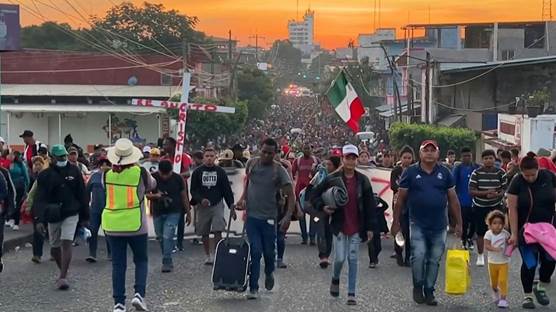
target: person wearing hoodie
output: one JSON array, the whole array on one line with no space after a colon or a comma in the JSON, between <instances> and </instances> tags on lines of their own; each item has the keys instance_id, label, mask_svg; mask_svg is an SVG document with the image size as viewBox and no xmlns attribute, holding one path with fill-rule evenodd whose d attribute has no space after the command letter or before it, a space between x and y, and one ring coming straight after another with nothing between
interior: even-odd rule
<instances>
[{"instance_id":1,"label":"person wearing hoodie","mask_svg":"<svg viewBox=\"0 0 556 312\"><path fill-rule=\"evenodd\" d=\"M55 161L54 165L41 172L37 179L37 194L35 199L37 207L36 221L38 230L45 235L44 223L48 223L48 230L51 248L51 255L55 260L60 272L59 276L56 282L56 287L61 290L69 290L69 284L67 280L67 276L72 257L72 244L77 225L86 226L89 219L88 199L83 178L79 169L68 162L68 153L63 145L53 145L51 153Z\"/></svg>"},{"instance_id":2,"label":"person wearing hoodie","mask_svg":"<svg viewBox=\"0 0 556 312\"><path fill-rule=\"evenodd\" d=\"M212 265L214 260L212 255L214 247L211 248L209 236L213 232L215 245L222 237L222 233L225 229L226 223L224 216L224 209L223 201L224 199L235 221L234 196L227 175L224 169L219 166L215 165L216 153L213 148L206 148L203 153L203 165L197 168L193 173L191 179L191 194L193 203L196 205L196 214L197 218L196 231L198 235L202 237L204 249L206 256L205 265Z\"/></svg>"}]
</instances>

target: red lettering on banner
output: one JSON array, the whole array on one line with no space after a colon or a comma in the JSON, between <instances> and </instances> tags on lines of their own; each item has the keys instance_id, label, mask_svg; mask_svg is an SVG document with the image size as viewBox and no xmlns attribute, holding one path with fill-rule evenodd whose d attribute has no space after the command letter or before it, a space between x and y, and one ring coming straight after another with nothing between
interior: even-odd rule
<instances>
[{"instance_id":1,"label":"red lettering on banner","mask_svg":"<svg viewBox=\"0 0 556 312\"><path fill-rule=\"evenodd\" d=\"M180 113L179 116L179 121L184 121L186 118L186 113L182 112L184 113Z\"/></svg>"},{"instance_id":2,"label":"red lettering on banner","mask_svg":"<svg viewBox=\"0 0 556 312\"><path fill-rule=\"evenodd\" d=\"M152 106L152 100L148 99L149 100L146 100L145 106Z\"/></svg>"},{"instance_id":3,"label":"red lettering on banner","mask_svg":"<svg viewBox=\"0 0 556 312\"><path fill-rule=\"evenodd\" d=\"M166 101L162 101L161 103L161 107L168 108L168 102Z\"/></svg>"},{"instance_id":4,"label":"red lettering on banner","mask_svg":"<svg viewBox=\"0 0 556 312\"><path fill-rule=\"evenodd\" d=\"M204 110L206 111L208 111L213 112L218 110L216 109L218 109L216 105L208 104L206 104Z\"/></svg>"},{"instance_id":5,"label":"red lettering on banner","mask_svg":"<svg viewBox=\"0 0 556 312\"><path fill-rule=\"evenodd\" d=\"M174 158L174 163L181 163L182 159L182 155L180 154L181 155L176 155Z\"/></svg>"}]
</instances>

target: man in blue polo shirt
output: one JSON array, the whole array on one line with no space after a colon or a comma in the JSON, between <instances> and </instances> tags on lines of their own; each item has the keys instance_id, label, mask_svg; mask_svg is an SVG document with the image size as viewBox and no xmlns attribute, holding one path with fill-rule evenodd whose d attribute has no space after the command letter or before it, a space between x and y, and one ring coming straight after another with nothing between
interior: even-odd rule
<instances>
[{"instance_id":1,"label":"man in blue polo shirt","mask_svg":"<svg viewBox=\"0 0 556 312\"><path fill-rule=\"evenodd\" d=\"M462 244L465 249L473 249L473 238L475 231L473 220L472 207L472 197L469 191L469 182L471 175L475 169L481 167L473 161L473 157L471 149L467 147L461 148L461 162L455 166L452 173L454 178L456 193L457 193L461 208L462 220Z\"/></svg>"},{"instance_id":2,"label":"man in blue polo shirt","mask_svg":"<svg viewBox=\"0 0 556 312\"><path fill-rule=\"evenodd\" d=\"M401 209L404 204L408 206L410 219L411 259L413 278L413 298L416 303L434 306L439 305L434 296L434 290L438 274L441 258L444 252L447 233L448 219L448 205L452 217L456 222L456 235L461 238L462 228L460 206L454 185L454 179L449 169L438 163L439 155L439 149L437 143L431 140L425 140L420 147L420 161L406 169L402 175L399 186L398 199L394 208L394 218L391 231L393 235L399 233Z\"/></svg>"}]
</instances>

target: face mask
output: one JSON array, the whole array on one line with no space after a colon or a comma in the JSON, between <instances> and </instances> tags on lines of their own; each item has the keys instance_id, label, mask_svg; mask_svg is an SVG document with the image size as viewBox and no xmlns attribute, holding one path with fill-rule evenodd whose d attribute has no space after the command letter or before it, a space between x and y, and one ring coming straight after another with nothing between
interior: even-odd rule
<instances>
[{"instance_id":1,"label":"face mask","mask_svg":"<svg viewBox=\"0 0 556 312\"><path fill-rule=\"evenodd\" d=\"M62 161L57 161L56 164L57 167L65 167L67 165L68 161L66 160Z\"/></svg>"}]
</instances>

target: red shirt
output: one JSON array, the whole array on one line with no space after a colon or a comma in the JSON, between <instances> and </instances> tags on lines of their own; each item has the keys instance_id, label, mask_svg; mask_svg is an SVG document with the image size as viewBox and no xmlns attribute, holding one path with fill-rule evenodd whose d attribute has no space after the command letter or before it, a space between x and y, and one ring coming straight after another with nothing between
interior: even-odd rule
<instances>
[{"instance_id":1,"label":"red shirt","mask_svg":"<svg viewBox=\"0 0 556 312\"><path fill-rule=\"evenodd\" d=\"M34 147L33 145L29 145L26 151L26 153L25 158L30 169L31 168L32 168L33 149Z\"/></svg>"},{"instance_id":2,"label":"red shirt","mask_svg":"<svg viewBox=\"0 0 556 312\"><path fill-rule=\"evenodd\" d=\"M346 205L343 210L344 214L343 234L350 236L358 233L359 231L358 201L357 178L354 176L350 178L344 177L344 182L346 186L348 195L348 201Z\"/></svg>"},{"instance_id":3,"label":"red shirt","mask_svg":"<svg viewBox=\"0 0 556 312\"><path fill-rule=\"evenodd\" d=\"M192 163L192 158L186 153L184 153L182 157L182 161L181 172L182 173L189 171L190 168ZM165 156L160 159L162 160L168 160L173 163L174 160L173 157Z\"/></svg>"},{"instance_id":4,"label":"red shirt","mask_svg":"<svg viewBox=\"0 0 556 312\"><path fill-rule=\"evenodd\" d=\"M295 160L292 167L292 173L294 177L297 175L296 187L295 188L296 196L298 196L303 189L308 186L312 177L311 176L313 169L316 164L315 158L312 156L308 158L302 157Z\"/></svg>"},{"instance_id":5,"label":"red shirt","mask_svg":"<svg viewBox=\"0 0 556 312\"><path fill-rule=\"evenodd\" d=\"M0 166L6 169L9 169L11 165L11 161L6 158L2 158L4 157L0 158Z\"/></svg>"}]
</instances>

